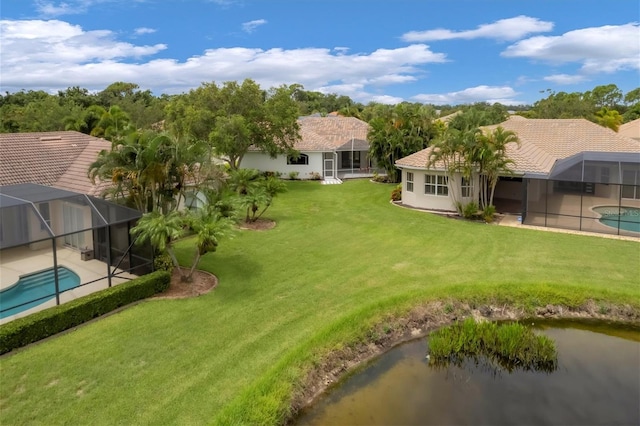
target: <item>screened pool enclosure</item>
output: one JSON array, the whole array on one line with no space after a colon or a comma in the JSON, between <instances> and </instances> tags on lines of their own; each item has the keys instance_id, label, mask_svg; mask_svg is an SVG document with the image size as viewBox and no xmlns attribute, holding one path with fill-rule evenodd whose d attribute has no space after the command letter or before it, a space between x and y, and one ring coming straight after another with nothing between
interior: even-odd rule
<instances>
[{"instance_id":1,"label":"screened pool enclosure","mask_svg":"<svg viewBox=\"0 0 640 426\"><path fill-rule=\"evenodd\" d=\"M140 212L105 200L73 192L35 184L18 184L0 187L0 321L12 319L45 307L53 306L116 284L151 271L153 254L150 245L136 245L130 236L129 230L141 216Z\"/></svg>"},{"instance_id":2,"label":"screened pool enclosure","mask_svg":"<svg viewBox=\"0 0 640 426\"><path fill-rule=\"evenodd\" d=\"M629 236L640 237L640 153L583 152L556 162L548 176L525 175L523 180L525 197L524 201L523 224L552 227Z\"/></svg>"}]
</instances>

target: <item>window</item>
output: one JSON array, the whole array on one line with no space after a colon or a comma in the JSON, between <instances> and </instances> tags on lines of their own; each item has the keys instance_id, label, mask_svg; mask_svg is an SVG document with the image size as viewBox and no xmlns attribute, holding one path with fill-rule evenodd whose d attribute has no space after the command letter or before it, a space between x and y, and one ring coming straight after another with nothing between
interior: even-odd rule
<instances>
[{"instance_id":1,"label":"window","mask_svg":"<svg viewBox=\"0 0 640 426\"><path fill-rule=\"evenodd\" d=\"M414 176L413 172L407 172L406 175L406 190L409 192L413 192Z\"/></svg>"},{"instance_id":2,"label":"window","mask_svg":"<svg viewBox=\"0 0 640 426\"><path fill-rule=\"evenodd\" d=\"M40 229L43 231L48 229L51 225L50 210L49 203L39 203L38 205L38 209L41 216L44 221L45 222L40 224Z\"/></svg>"},{"instance_id":3,"label":"window","mask_svg":"<svg viewBox=\"0 0 640 426\"><path fill-rule=\"evenodd\" d=\"M298 157L288 156L287 159L287 164L290 165L308 165L309 163L309 159L307 154L299 154L299 156Z\"/></svg>"},{"instance_id":4,"label":"window","mask_svg":"<svg viewBox=\"0 0 640 426\"><path fill-rule=\"evenodd\" d=\"M461 183L461 196L464 197L471 197L472 195L473 184L472 180L463 177Z\"/></svg>"},{"instance_id":5,"label":"window","mask_svg":"<svg viewBox=\"0 0 640 426\"><path fill-rule=\"evenodd\" d=\"M361 162L361 151L342 151L340 156L341 162L341 168L345 169L354 168L360 168ZM353 155L353 164L352 161L352 153Z\"/></svg>"},{"instance_id":6,"label":"window","mask_svg":"<svg viewBox=\"0 0 640 426\"><path fill-rule=\"evenodd\" d=\"M425 175L425 194L430 195L444 196L448 196L448 177L444 175Z\"/></svg>"},{"instance_id":7,"label":"window","mask_svg":"<svg viewBox=\"0 0 640 426\"><path fill-rule=\"evenodd\" d=\"M601 180L600 178L601 183L605 184L609 184L610 178L610 169L607 167L603 167L601 170Z\"/></svg>"}]
</instances>

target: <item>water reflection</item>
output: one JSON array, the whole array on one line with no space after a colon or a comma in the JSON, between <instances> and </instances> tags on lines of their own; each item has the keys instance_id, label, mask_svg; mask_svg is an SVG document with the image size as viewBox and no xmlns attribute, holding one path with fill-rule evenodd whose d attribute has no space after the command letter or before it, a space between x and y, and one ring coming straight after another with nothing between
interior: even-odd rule
<instances>
[{"instance_id":1,"label":"water reflection","mask_svg":"<svg viewBox=\"0 0 640 426\"><path fill-rule=\"evenodd\" d=\"M556 341L559 356L557 372L550 374L527 371L496 371L473 362L438 370L430 368L425 357L427 342L423 339L403 345L389 352L344 382L298 418L298 425L501 425L518 424L555 425L640 425L640 331L627 329L628 338L615 337L563 324L558 328L551 328L548 324L543 326L543 332Z\"/></svg>"}]
</instances>

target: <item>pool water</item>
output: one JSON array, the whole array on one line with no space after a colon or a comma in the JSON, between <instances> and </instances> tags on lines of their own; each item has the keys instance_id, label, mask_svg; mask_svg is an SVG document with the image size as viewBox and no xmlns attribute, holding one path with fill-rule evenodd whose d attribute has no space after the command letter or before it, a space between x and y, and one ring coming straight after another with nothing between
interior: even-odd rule
<instances>
[{"instance_id":1,"label":"pool water","mask_svg":"<svg viewBox=\"0 0 640 426\"><path fill-rule=\"evenodd\" d=\"M55 297L55 283L54 268L44 270L26 275L21 276L17 283L10 287L0 292L0 319L17 314L24 311L44 303ZM59 291L62 292L80 286L80 277L74 272L66 267L58 266Z\"/></svg>"},{"instance_id":2,"label":"pool water","mask_svg":"<svg viewBox=\"0 0 640 426\"><path fill-rule=\"evenodd\" d=\"M640 208L628 207L606 206L602 206L600 207L595 207L593 210L601 215L600 222L607 226L617 229L640 233Z\"/></svg>"}]
</instances>

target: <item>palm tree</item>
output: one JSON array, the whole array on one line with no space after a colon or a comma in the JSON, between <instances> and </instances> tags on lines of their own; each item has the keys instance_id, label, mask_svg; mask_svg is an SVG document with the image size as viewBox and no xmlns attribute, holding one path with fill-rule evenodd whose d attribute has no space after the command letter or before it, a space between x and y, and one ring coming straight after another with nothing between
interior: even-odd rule
<instances>
[{"instance_id":1,"label":"palm tree","mask_svg":"<svg viewBox=\"0 0 640 426\"><path fill-rule=\"evenodd\" d=\"M610 129L617 132L619 128L623 121L623 117L617 110L609 109L603 106L600 110L595 113L595 119L598 124L602 126Z\"/></svg>"},{"instance_id":2,"label":"palm tree","mask_svg":"<svg viewBox=\"0 0 640 426\"><path fill-rule=\"evenodd\" d=\"M191 283L193 274L199 263L201 257L208 253L216 251L220 239L230 235L233 229L233 220L223 216L213 208L203 208L195 212L187 213L186 220L191 230L195 233L196 245L196 253L192 262L192 265L185 280Z\"/></svg>"},{"instance_id":3,"label":"palm tree","mask_svg":"<svg viewBox=\"0 0 640 426\"><path fill-rule=\"evenodd\" d=\"M164 215L158 211L154 211L144 214L135 227L130 230L131 234L137 238L136 243L141 244L148 242L160 253L166 252L170 257L174 266L179 272L182 282L192 282L193 274L202 256L210 252L215 252L221 238L230 234L234 223L228 218L222 216L214 209L204 208L196 212L188 212L182 213L175 211ZM195 251L190 269L186 274L180 267L173 249L174 241L184 236L187 230L191 230L195 235Z\"/></svg>"},{"instance_id":4,"label":"palm tree","mask_svg":"<svg viewBox=\"0 0 640 426\"><path fill-rule=\"evenodd\" d=\"M514 162L507 157L506 149L508 144L514 143L520 146L520 142L517 136L513 131L505 130L502 126L498 126L492 131L478 134L477 140L478 152L476 158L481 175L484 180L484 184L480 186L484 192L484 197L482 197L482 209L493 205L493 200L496 186L500 175L507 174L512 174L510 166ZM487 187L490 193L488 199L486 195Z\"/></svg>"},{"instance_id":5,"label":"palm tree","mask_svg":"<svg viewBox=\"0 0 640 426\"><path fill-rule=\"evenodd\" d=\"M120 140L128 133L132 131L130 116L118 106L114 105L103 112L97 125L97 127L103 129L104 136L107 140L116 141Z\"/></svg>"},{"instance_id":6,"label":"palm tree","mask_svg":"<svg viewBox=\"0 0 640 426\"><path fill-rule=\"evenodd\" d=\"M257 169L247 169L243 168L230 171L229 180L229 185L231 189L235 191L239 195L246 195L251 187L255 185L256 180L260 177L260 173Z\"/></svg>"},{"instance_id":7,"label":"palm tree","mask_svg":"<svg viewBox=\"0 0 640 426\"><path fill-rule=\"evenodd\" d=\"M458 196L456 177L460 174L469 180L474 170L473 157L473 153L470 148L469 140L473 139L476 131L467 132L448 127L440 137L435 140L426 166L429 168L436 166L437 163L441 163L443 168L447 173L451 196L460 214L463 208Z\"/></svg>"},{"instance_id":8,"label":"palm tree","mask_svg":"<svg viewBox=\"0 0 640 426\"><path fill-rule=\"evenodd\" d=\"M245 223L251 223L257 221L258 217L258 211L261 205L269 204L269 197L264 187L262 186L253 186L248 189L247 193L239 197L238 202L240 207L246 210Z\"/></svg>"},{"instance_id":9,"label":"palm tree","mask_svg":"<svg viewBox=\"0 0 640 426\"><path fill-rule=\"evenodd\" d=\"M171 258L174 267L179 269L179 264L173 250L173 242L185 234L185 222L183 216L178 212L174 212L164 215L157 211L152 211L143 215L138 221L135 227L130 230L131 235L136 237L136 244L142 244L148 241L160 253L168 253ZM183 279L185 282L187 277L180 272Z\"/></svg>"}]
</instances>

